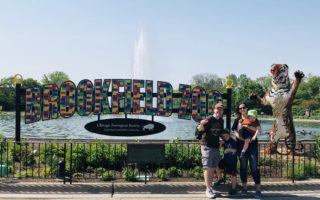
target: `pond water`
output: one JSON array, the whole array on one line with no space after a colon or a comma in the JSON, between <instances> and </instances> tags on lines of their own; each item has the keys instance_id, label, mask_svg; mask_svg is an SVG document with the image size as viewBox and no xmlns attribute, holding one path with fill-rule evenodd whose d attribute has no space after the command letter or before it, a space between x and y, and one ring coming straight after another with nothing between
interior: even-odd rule
<instances>
[{"instance_id":1,"label":"pond water","mask_svg":"<svg viewBox=\"0 0 320 200\"><path fill-rule=\"evenodd\" d=\"M66 119L61 118L47 121L41 121L30 124L24 124L24 119L22 119L21 128L21 138L66 139L119 139L160 140L172 140L177 139L186 140L190 140L194 139L194 132L196 124L193 120L186 120L178 119L176 114L170 117L154 117L155 121L163 124L166 126L166 130L160 133L152 135L135 137L123 137L107 136L89 132L84 127L87 123L97 120L97 116L86 116L82 117L75 114L72 118ZM320 135L320 123L295 122L295 126L298 140L311 140ZM0 133L9 138L15 138L15 115L0 115ZM270 130L272 122L268 120L261 120L262 132L258 139L268 140L268 131ZM117 118L124 118L124 115L102 115L100 119ZM128 118L138 118L151 120L151 116L128 116Z\"/></svg>"}]
</instances>

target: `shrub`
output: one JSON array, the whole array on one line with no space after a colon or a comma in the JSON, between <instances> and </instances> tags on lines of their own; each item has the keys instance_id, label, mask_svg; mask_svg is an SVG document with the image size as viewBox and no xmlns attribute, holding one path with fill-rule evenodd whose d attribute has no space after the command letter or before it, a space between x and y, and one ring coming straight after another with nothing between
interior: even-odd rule
<instances>
[{"instance_id":1,"label":"shrub","mask_svg":"<svg viewBox=\"0 0 320 200\"><path fill-rule=\"evenodd\" d=\"M102 175L102 180L105 181L109 181L114 179L115 175L112 171L105 171Z\"/></svg>"},{"instance_id":2,"label":"shrub","mask_svg":"<svg viewBox=\"0 0 320 200\"><path fill-rule=\"evenodd\" d=\"M175 167L170 167L169 169L168 167L167 173L169 177L179 177L181 173L182 172L178 172L180 171Z\"/></svg>"},{"instance_id":3,"label":"shrub","mask_svg":"<svg viewBox=\"0 0 320 200\"><path fill-rule=\"evenodd\" d=\"M202 167L198 166L195 167L189 171L189 176L192 177L196 178L197 179L203 178L203 171Z\"/></svg>"},{"instance_id":4,"label":"shrub","mask_svg":"<svg viewBox=\"0 0 320 200\"><path fill-rule=\"evenodd\" d=\"M10 151L12 155L13 159L15 162L19 162L22 161L22 164L26 166L31 166L36 163L36 161L34 157L34 155L32 151L32 147L30 147L28 143L22 144L23 143L19 144L15 144L11 146L11 150Z\"/></svg>"},{"instance_id":5,"label":"shrub","mask_svg":"<svg viewBox=\"0 0 320 200\"><path fill-rule=\"evenodd\" d=\"M315 140L314 151L313 152L313 156L318 159L320 159L320 136L318 136Z\"/></svg>"},{"instance_id":6,"label":"shrub","mask_svg":"<svg viewBox=\"0 0 320 200\"><path fill-rule=\"evenodd\" d=\"M304 165L295 165L294 168L294 176L297 177L304 178L318 176L320 175L320 171L319 166L318 166L314 163L307 163ZM288 171L288 177L292 177L292 166L289 166Z\"/></svg>"},{"instance_id":7,"label":"shrub","mask_svg":"<svg viewBox=\"0 0 320 200\"><path fill-rule=\"evenodd\" d=\"M126 158L127 150L125 146L126 145L118 144L103 144L97 143L99 144L94 145L91 147L90 156L88 156L87 161L92 166L95 168L102 167L106 169L121 169L123 165L123 160L127 159Z\"/></svg>"},{"instance_id":8,"label":"shrub","mask_svg":"<svg viewBox=\"0 0 320 200\"><path fill-rule=\"evenodd\" d=\"M157 170L156 173L157 178L160 178L162 180L168 180L169 175L167 170L165 168L161 168Z\"/></svg>"},{"instance_id":9,"label":"shrub","mask_svg":"<svg viewBox=\"0 0 320 200\"><path fill-rule=\"evenodd\" d=\"M173 141L172 143L168 144L165 145L165 157L168 162L169 167L170 166L174 166L183 169L188 169L197 166L201 164L201 158L200 145L198 144L189 144L185 145L178 141Z\"/></svg>"},{"instance_id":10,"label":"shrub","mask_svg":"<svg viewBox=\"0 0 320 200\"><path fill-rule=\"evenodd\" d=\"M127 167L123 168L122 172L122 176L126 179L125 180L131 181L135 181L136 179L137 174L138 174L137 170L133 169L130 167Z\"/></svg>"},{"instance_id":11,"label":"shrub","mask_svg":"<svg viewBox=\"0 0 320 200\"><path fill-rule=\"evenodd\" d=\"M96 169L97 174L101 175L107 170L105 168L101 167L100 167Z\"/></svg>"}]
</instances>

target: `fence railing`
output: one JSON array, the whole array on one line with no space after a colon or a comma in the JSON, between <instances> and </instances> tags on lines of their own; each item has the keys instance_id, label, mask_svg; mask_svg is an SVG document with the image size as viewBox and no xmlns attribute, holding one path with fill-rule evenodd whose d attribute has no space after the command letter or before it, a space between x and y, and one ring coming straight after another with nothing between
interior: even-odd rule
<instances>
[{"instance_id":1,"label":"fence railing","mask_svg":"<svg viewBox=\"0 0 320 200\"><path fill-rule=\"evenodd\" d=\"M203 174L202 172L200 146L197 141L139 141L103 141L97 142L69 141L27 141L19 143L7 140L2 140L0 148L0 178L7 178L55 179L60 178L66 181L78 181L91 179L110 180L118 179L135 180L183 178L202 178ZM314 141L303 141L304 149L295 155L292 154L286 155L287 149L283 143L279 143L278 149L281 154L265 154L264 150L268 145L268 141L259 141L259 164L262 178L285 178L294 180L299 178L320 177L320 144ZM158 163L154 162L150 163L145 162L141 163L128 163L128 144L145 144L150 144L155 143L164 145L163 160ZM148 156L142 152L139 156L143 157Z\"/></svg>"}]
</instances>

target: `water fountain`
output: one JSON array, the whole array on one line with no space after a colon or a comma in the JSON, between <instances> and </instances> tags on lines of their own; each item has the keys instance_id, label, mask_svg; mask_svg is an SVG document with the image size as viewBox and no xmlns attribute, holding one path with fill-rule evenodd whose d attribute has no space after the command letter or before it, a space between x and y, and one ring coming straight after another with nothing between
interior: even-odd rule
<instances>
[{"instance_id":1,"label":"water fountain","mask_svg":"<svg viewBox=\"0 0 320 200\"><path fill-rule=\"evenodd\" d=\"M141 29L139 35L138 39L139 40L135 41L134 48L133 68L133 79L139 79L148 80L146 79L152 80L150 74L151 74L150 70L147 44L146 39L146 35L143 29Z\"/></svg>"}]
</instances>

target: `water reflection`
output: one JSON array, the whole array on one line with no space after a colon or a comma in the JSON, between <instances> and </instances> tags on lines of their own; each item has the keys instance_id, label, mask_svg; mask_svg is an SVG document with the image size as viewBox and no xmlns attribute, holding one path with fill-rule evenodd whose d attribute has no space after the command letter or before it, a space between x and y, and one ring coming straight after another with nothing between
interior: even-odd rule
<instances>
[{"instance_id":1,"label":"water reflection","mask_svg":"<svg viewBox=\"0 0 320 200\"><path fill-rule=\"evenodd\" d=\"M61 118L53 120L45 121L29 124L25 124L22 118L21 131L21 137L33 138L76 139L145 139L168 140L178 139L189 140L194 139L194 132L196 124L193 120L186 120L178 119L176 114L170 117L159 117L155 116L154 120L163 124L166 126L166 131L156 134L147 136L131 137L118 137L99 135L88 131L83 127L89 122L97 120L97 116L89 116L83 117L76 115L69 119L65 119ZM315 137L320 135L320 123L302 123L294 122L298 140L306 140L314 139ZM7 137L13 138L15 135L15 126L14 115L0 115L0 133ZM261 139L268 139L268 132L271 128L272 121L262 120L261 122L262 130L262 134L258 137ZM103 115L100 119L117 118L124 118L124 115ZM139 118L151 120L151 116L147 116L139 116ZM127 116L130 117L138 117L136 116Z\"/></svg>"}]
</instances>

